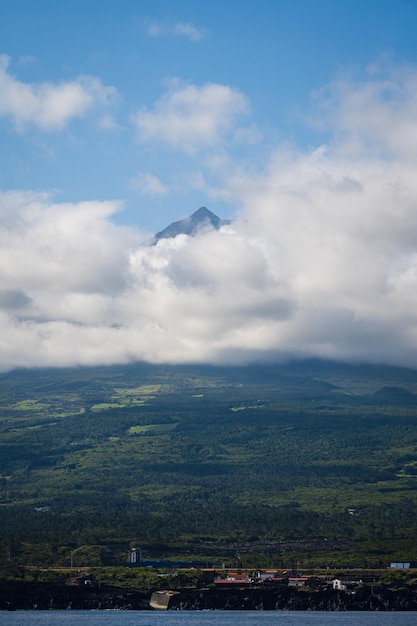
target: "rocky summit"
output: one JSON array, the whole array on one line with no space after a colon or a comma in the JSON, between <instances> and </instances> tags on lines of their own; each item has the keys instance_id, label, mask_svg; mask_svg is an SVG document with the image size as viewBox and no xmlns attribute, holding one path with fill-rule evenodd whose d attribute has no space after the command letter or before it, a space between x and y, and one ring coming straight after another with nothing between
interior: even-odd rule
<instances>
[{"instance_id":1,"label":"rocky summit","mask_svg":"<svg viewBox=\"0 0 417 626\"><path fill-rule=\"evenodd\" d=\"M224 220L220 218L205 207L201 207L191 215L181 220L172 223L154 236L154 245L161 239L168 238L173 238L181 234L185 234L190 236L194 236L199 233L214 229L217 230L223 225L228 224L230 220Z\"/></svg>"}]
</instances>

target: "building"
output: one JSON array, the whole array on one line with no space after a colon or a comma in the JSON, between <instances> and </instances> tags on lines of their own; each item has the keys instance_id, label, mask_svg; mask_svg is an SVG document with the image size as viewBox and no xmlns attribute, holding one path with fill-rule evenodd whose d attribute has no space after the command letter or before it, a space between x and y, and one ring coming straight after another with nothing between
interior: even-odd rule
<instances>
[{"instance_id":1,"label":"building","mask_svg":"<svg viewBox=\"0 0 417 626\"><path fill-rule=\"evenodd\" d=\"M275 569L268 569L263 572L258 572L258 578L262 581L269 579L276 578L279 572Z\"/></svg>"},{"instance_id":2,"label":"building","mask_svg":"<svg viewBox=\"0 0 417 626\"><path fill-rule=\"evenodd\" d=\"M132 568L137 567L162 568L166 569L179 568L187 568L195 566L195 563L187 561L169 560L160 559L152 560L142 558L142 548L131 548L128 552L126 566Z\"/></svg>"},{"instance_id":3,"label":"building","mask_svg":"<svg viewBox=\"0 0 417 626\"><path fill-rule=\"evenodd\" d=\"M132 565L134 565L142 561L142 552L141 548L138 548L132 547L128 553L128 563Z\"/></svg>"},{"instance_id":4,"label":"building","mask_svg":"<svg viewBox=\"0 0 417 626\"><path fill-rule=\"evenodd\" d=\"M229 572L226 578L218 578L214 580L214 584L219 587L224 587L231 586L229 587L238 586L248 586L252 584L252 580L245 574L239 574L236 572Z\"/></svg>"},{"instance_id":5,"label":"building","mask_svg":"<svg viewBox=\"0 0 417 626\"><path fill-rule=\"evenodd\" d=\"M332 582L333 591L334 590L344 591L347 589L347 585L339 579L334 579Z\"/></svg>"}]
</instances>

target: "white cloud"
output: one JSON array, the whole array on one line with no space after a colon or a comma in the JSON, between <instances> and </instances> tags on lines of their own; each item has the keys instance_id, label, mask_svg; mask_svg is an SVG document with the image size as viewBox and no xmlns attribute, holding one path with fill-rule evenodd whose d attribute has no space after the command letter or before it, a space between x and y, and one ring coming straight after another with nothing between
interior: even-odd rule
<instances>
[{"instance_id":1,"label":"white cloud","mask_svg":"<svg viewBox=\"0 0 417 626\"><path fill-rule=\"evenodd\" d=\"M63 82L55 84L51 83L28 84L20 81L7 71L11 60L5 55L0 55L0 116L10 117L18 130L24 129L28 124L32 124L46 131L60 130L65 127L72 118L84 116L92 108L99 103L106 104L117 94L114 88L104 86L97 78L89 76L78 77L75 81Z\"/></svg>"},{"instance_id":2,"label":"white cloud","mask_svg":"<svg viewBox=\"0 0 417 626\"><path fill-rule=\"evenodd\" d=\"M393 65L386 61L369 66L366 76L356 80L350 77L342 77L317 92L317 115L315 122L336 132L334 138L345 153L371 154L375 157L379 155L393 156L399 154L404 155L408 153L417 154L417 77L414 66L404 65Z\"/></svg>"},{"instance_id":3,"label":"white cloud","mask_svg":"<svg viewBox=\"0 0 417 626\"><path fill-rule=\"evenodd\" d=\"M148 35L152 37L156 37L163 36L166 32L166 26L164 26L160 23L153 20L149 21L148 19L145 23L147 28Z\"/></svg>"},{"instance_id":4,"label":"white cloud","mask_svg":"<svg viewBox=\"0 0 417 626\"><path fill-rule=\"evenodd\" d=\"M263 324L285 318L291 314L292 305L274 287L262 248L259 244L227 228L219 232L208 232L196 239L181 236L173 240L162 240L156 246L138 245L138 235L113 224L110 219L117 206L111 203L54 204L46 197L15 192L1 194L0 261L0 329L3 339L0 349L0 369L18 365L56 365L122 362L136 358L156 361L217 360L230 345L238 348L258 342Z\"/></svg>"},{"instance_id":5,"label":"white cloud","mask_svg":"<svg viewBox=\"0 0 417 626\"><path fill-rule=\"evenodd\" d=\"M190 23L178 22L173 24L157 22L152 20L146 23L148 35L152 37L171 36L177 36L184 37L193 42L198 42L203 40L207 35L207 30L204 28L200 28L196 27Z\"/></svg>"},{"instance_id":6,"label":"white cloud","mask_svg":"<svg viewBox=\"0 0 417 626\"><path fill-rule=\"evenodd\" d=\"M200 41L204 39L207 35L207 31L201 28L197 28L189 23L176 23L174 29L176 35L185 37L192 41Z\"/></svg>"},{"instance_id":7,"label":"white cloud","mask_svg":"<svg viewBox=\"0 0 417 626\"><path fill-rule=\"evenodd\" d=\"M168 188L162 183L160 179L151 173L147 172L139 172L131 179L130 184L131 189L139 192L144 195L153 196L158 196L162 197L168 194Z\"/></svg>"},{"instance_id":8,"label":"white cloud","mask_svg":"<svg viewBox=\"0 0 417 626\"><path fill-rule=\"evenodd\" d=\"M222 141L234 128L237 118L248 110L248 102L246 98L241 92L226 85L208 83L200 87L193 85L179 86L175 80L171 88L154 106L153 110L142 109L135 115L133 120L138 132L139 141L155 141L164 142L177 149L192 152L202 148L215 145Z\"/></svg>"},{"instance_id":9,"label":"white cloud","mask_svg":"<svg viewBox=\"0 0 417 626\"><path fill-rule=\"evenodd\" d=\"M365 83L345 83L343 89L333 88L332 105L327 124L331 123L332 137L328 144L305 153L277 148L264 171L254 173L224 160L226 185L222 193L240 205L239 216L231 225L190 238L184 235L159 241L155 246L139 245L139 235L112 223L111 218L118 205L111 203L54 204L48 197L7 192L0 197L0 368L6 369L15 365L56 365L110 363L141 359L159 362L242 362L285 355L316 356L411 365L417 365L417 177L417 154L412 145L415 121L410 100L417 69L407 68L398 91L393 90L399 75L394 70L384 78L391 85L390 98L374 83L382 79L374 75ZM161 182L145 172L139 178L145 190ZM203 189L207 184L203 171L192 184ZM380 110L388 132L371 118ZM355 116L345 102L357 102ZM404 140L398 142L396 130Z\"/></svg>"},{"instance_id":10,"label":"white cloud","mask_svg":"<svg viewBox=\"0 0 417 626\"><path fill-rule=\"evenodd\" d=\"M269 170L256 178L239 173L229 186L239 192L247 228L271 246L271 266L295 305L294 314L289 322L281 325L274 340L277 347L302 354L417 364L416 338L417 318L412 301L417 288L417 198L415 134L417 126L416 91L416 68L396 69L383 78L373 75L366 83L347 82L332 84L330 115L324 120L332 132L331 143L308 154L279 150L271 160ZM327 94L322 111L329 113Z\"/></svg>"},{"instance_id":11,"label":"white cloud","mask_svg":"<svg viewBox=\"0 0 417 626\"><path fill-rule=\"evenodd\" d=\"M99 120L99 127L102 129L106 131L112 131L121 130L123 127L115 121L115 120L112 116L107 113L104 113Z\"/></svg>"},{"instance_id":12,"label":"white cloud","mask_svg":"<svg viewBox=\"0 0 417 626\"><path fill-rule=\"evenodd\" d=\"M134 240L127 230L114 226L108 218L120 208L117 202L84 202L76 204L55 204L45 195L17 192L0 193L0 284L4 290L18 290L29 295L34 289L52 293L67 292L95 292L112 294L118 292L126 282L127 254L123 247Z\"/></svg>"}]
</instances>

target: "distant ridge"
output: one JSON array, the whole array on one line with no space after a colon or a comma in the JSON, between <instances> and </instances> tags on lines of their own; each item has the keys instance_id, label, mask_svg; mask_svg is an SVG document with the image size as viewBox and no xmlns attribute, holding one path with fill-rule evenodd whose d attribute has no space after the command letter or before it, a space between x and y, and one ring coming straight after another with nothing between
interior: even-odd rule
<instances>
[{"instance_id":1,"label":"distant ridge","mask_svg":"<svg viewBox=\"0 0 417 626\"><path fill-rule=\"evenodd\" d=\"M413 405L417 404L417 395L413 393L409 390L405 388L394 386L384 386L373 394L373 399L391 404L396 404Z\"/></svg>"},{"instance_id":2,"label":"distant ridge","mask_svg":"<svg viewBox=\"0 0 417 626\"><path fill-rule=\"evenodd\" d=\"M199 232L213 229L218 230L222 225L229 224L230 220L223 220L209 210L205 207L201 207L190 216L178 221L172 223L154 236L154 244L161 239L166 238L173 238L180 234L185 234L190 236L194 236Z\"/></svg>"}]
</instances>

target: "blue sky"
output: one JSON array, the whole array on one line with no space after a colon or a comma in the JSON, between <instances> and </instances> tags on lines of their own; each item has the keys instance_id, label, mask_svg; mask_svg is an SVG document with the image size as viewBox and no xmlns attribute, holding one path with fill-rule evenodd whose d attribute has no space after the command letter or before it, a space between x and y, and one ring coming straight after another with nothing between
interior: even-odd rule
<instances>
[{"instance_id":1,"label":"blue sky","mask_svg":"<svg viewBox=\"0 0 417 626\"><path fill-rule=\"evenodd\" d=\"M113 363L142 359L152 361L229 363L313 356L417 366L417 210L417 48L416 44L417 2L413 0L238 0L218 1L2 0L0 7L0 327L0 370L18 366ZM234 218L230 226L192 238L182 236L149 247L149 236L205 205L222 218Z\"/></svg>"},{"instance_id":2,"label":"blue sky","mask_svg":"<svg viewBox=\"0 0 417 626\"><path fill-rule=\"evenodd\" d=\"M68 113L59 126L43 127L29 116L17 123L10 109L3 112L0 119L1 142L0 183L3 189L27 189L53 192L57 200L118 199L124 203L124 212L115 219L152 232L204 205L225 217L233 216L239 200L222 201L190 181L198 175L206 177L210 186L217 187L223 181L207 164L208 159L226 155L236 163L252 161L252 168L262 168L277 144L288 141L302 148L321 143L322 138L308 126L312 95L342 72L360 72L384 55L414 61L416 57L415 34L417 3L405 0L377 0L337 2L330 0L231 0L225 2L121 0L58 1L2 0L0 27L1 53L9 57L7 72L17 82L35 88L45 84L58 86L86 76L99 82L103 93L95 93L91 105ZM191 85L201 91L207 84L226 86L241 96L246 105L226 101L217 116L231 118L212 141L202 139L195 149L184 153L180 142L159 141L157 130L150 138L141 137L133 118L141 109L151 112L168 93ZM242 135L239 142L233 134L238 127Z\"/></svg>"}]
</instances>

